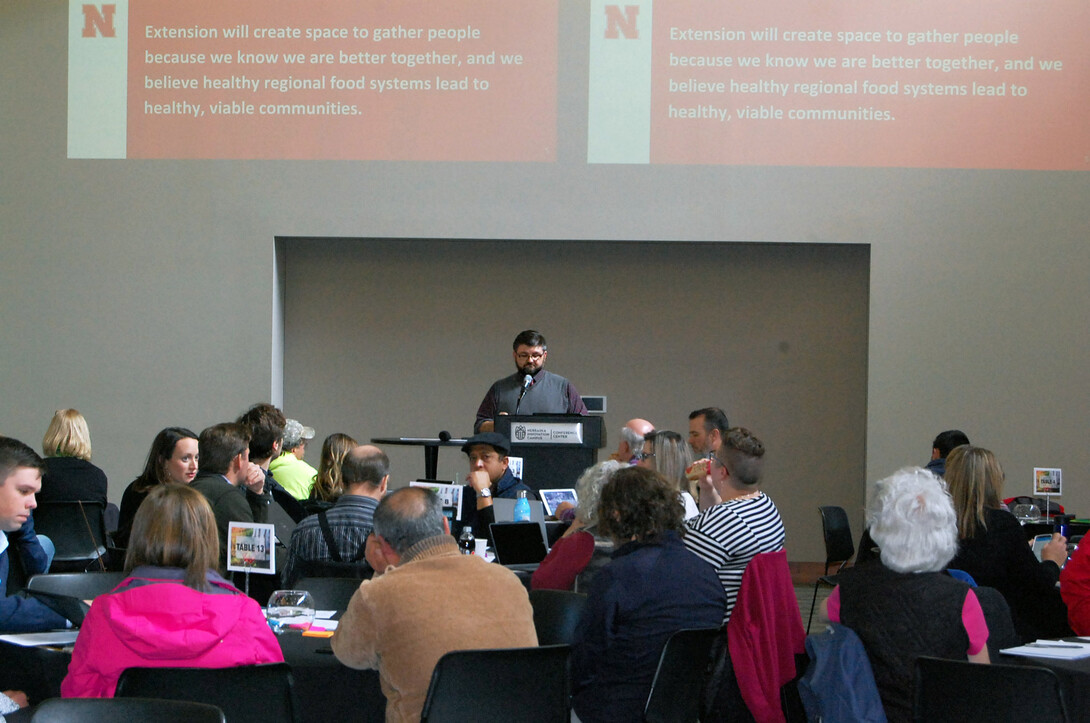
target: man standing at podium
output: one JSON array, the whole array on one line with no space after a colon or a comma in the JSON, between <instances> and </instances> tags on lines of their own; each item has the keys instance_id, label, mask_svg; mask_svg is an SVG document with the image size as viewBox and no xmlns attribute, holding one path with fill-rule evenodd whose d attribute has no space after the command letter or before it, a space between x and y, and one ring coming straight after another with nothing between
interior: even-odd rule
<instances>
[{"instance_id":1,"label":"man standing at podium","mask_svg":"<svg viewBox=\"0 0 1090 723\"><path fill-rule=\"evenodd\" d=\"M517 335L513 343L513 356L516 366L516 373L497 381L492 385L478 409L474 429L475 433L493 431L495 416L502 414L568 413L586 415L588 411L579 393L566 378L553 374L543 369L547 356L547 345L544 336L535 330L525 330Z\"/></svg>"}]
</instances>

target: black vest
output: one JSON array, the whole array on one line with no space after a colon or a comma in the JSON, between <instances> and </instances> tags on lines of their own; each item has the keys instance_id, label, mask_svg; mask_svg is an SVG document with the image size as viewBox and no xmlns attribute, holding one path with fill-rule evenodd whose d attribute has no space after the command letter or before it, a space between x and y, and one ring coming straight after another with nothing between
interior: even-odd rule
<instances>
[{"instance_id":1,"label":"black vest","mask_svg":"<svg viewBox=\"0 0 1090 723\"><path fill-rule=\"evenodd\" d=\"M916 658L922 655L960 660L966 660L969 641L961 616L968 585L942 573L897 573L880 564L871 564L845 570L840 577L840 621L854 630L862 641L872 665L874 676L890 723L912 720L914 668Z\"/></svg>"}]
</instances>

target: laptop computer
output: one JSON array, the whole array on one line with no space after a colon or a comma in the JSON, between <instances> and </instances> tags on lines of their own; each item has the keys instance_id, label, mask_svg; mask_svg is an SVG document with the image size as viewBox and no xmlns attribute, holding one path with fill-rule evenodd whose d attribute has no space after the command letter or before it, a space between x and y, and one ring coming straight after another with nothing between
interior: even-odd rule
<instances>
[{"instance_id":1,"label":"laptop computer","mask_svg":"<svg viewBox=\"0 0 1090 723\"><path fill-rule=\"evenodd\" d=\"M543 504L545 514L549 516L555 516L557 506L562 502L570 502L573 506L577 506L578 502L577 494L575 490L571 488L564 489L543 489L538 491L539 496Z\"/></svg>"},{"instance_id":2,"label":"laptop computer","mask_svg":"<svg viewBox=\"0 0 1090 723\"><path fill-rule=\"evenodd\" d=\"M508 523L494 523L490 525L490 530L497 562L512 569L534 570L545 557L548 551L542 522L510 522Z\"/></svg>"}]
</instances>

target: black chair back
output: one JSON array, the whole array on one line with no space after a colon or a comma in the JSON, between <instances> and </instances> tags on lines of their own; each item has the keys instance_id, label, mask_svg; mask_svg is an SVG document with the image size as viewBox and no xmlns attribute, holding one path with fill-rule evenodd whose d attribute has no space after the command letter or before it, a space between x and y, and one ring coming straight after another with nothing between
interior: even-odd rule
<instances>
[{"instance_id":1,"label":"black chair back","mask_svg":"<svg viewBox=\"0 0 1090 723\"><path fill-rule=\"evenodd\" d=\"M152 668L137 667L124 670L119 678L115 695L119 697L149 697L207 703L220 707L229 723L293 723L299 719L290 666L285 663L224 668L186 668L174 667Z\"/></svg>"},{"instance_id":2,"label":"black chair back","mask_svg":"<svg viewBox=\"0 0 1090 723\"><path fill-rule=\"evenodd\" d=\"M576 630L586 604L587 596L583 594L567 591L541 589L530 591L529 597L533 610L534 623L538 638L539 645L573 644Z\"/></svg>"},{"instance_id":3,"label":"black chair back","mask_svg":"<svg viewBox=\"0 0 1090 723\"><path fill-rule=\"evenodd\" d=\"M56 572L74 572L92 569L105 569L105 556L107 552L107 538L105 522L105 504L99 502L79 501L50 501L39 503L33 514L35 531L50 538L57 550L49 571Z\"/></svg>"},{"instance_id":4,"label":"black chair back","mask_svg":"<svg viewBox=\"0 0 1090 723\"><path fill-rule=\"evenodd\" d=\"M108 593L127 576L121 572L83 572L81 573L62 573L40 574L32 576L26 586L28 590L64 595L82 600L90 600L102 594Z\"/></svg>"},{"instance_id":5,"label":"black chair back","mask_svg":"<svg viewBox=\"0 0 1090 723\"><path fill-rule=\"evenodd\" d=\"M671 635L663 649L645 707L644 720L650 723L694 723L699 720L702 691L713 643L720 634L720 629L716 628L680 630Z\"/></svg>"},{"instance_id":6,"label":"black chair back","mask_svg":"<svg viewBox=\"0 0 1090 723\"><path fill-rule=\"evenodd\" d=\"M918 721L958 720L1035 721L1063 722L1068 720L1059 680L1053 671L1043 667L1015 665L979 664L961 660L920 657L915 663L914 718Z\"/></svg>"},{"instance_id":7,"label":"black chair back","mask_svg":"<svg viewBox=\"0 0 1090 723\"><path fill-rule=\"evenodd\" d=\"M829 566L839 562L837 573L851 560L855 553L855 545L852 537L848 518L844 508L837 506L820 506L819 510L821 514L826 557L824 568L824 575L815 581L811 607L806 626L806 633L809 634L816 605L817 592L821 585L836 586L835 575L829 576Z\"/></svg>"},{"instance_id":8,"label":"black chair back","mask_svg":"<svg viewBox=\"0 0 1090 723\"><path fill-rule=\"evenodd\" d=\"M144 698L55 698L44 701L36 708L31 719L31 723L115 723L119 721L139 721L143 723L177 723L182 720L188 723L225 723L224 712L215 706L202 703Z\"/></svg>"},{"instance_id":9,"label":"black chair back","mask_svg":"<svg viewBox=\"0 0 1090 723\"><path fill-rule=\"evenodd\" d=\"M300 579L293 585L293 589L310 591L317 609L345 611L352 596L360 586L361 580L356 578L340 577L305 577Z\"/></svg>"},{"instance_id":10,"label":"black chair back","mask_svg":"<svg viewBox=\"0 0 1090 723\"><path fill-rule=\"evenodd\" d=\"M433 672L420 722L443 723L473 719L477 723L567 723L570 719L570 685L567 670L568 657L571 649L567 644L526 648L451 651L439 659Z\"/></svg>"},{"instance_id":11,"label":"black chair back","mask_svg":"<svg viewBox=\"0 0 1090 723\"><path fill-rule=\"evenodd\" d=\"M827 576L830 565L838 562L842 568L855 555L855 546L852 537L848 517L844 509L838 506L819 506L822 518L823 534L826 551L825 572Z\"/></svg>"}]
</instances>

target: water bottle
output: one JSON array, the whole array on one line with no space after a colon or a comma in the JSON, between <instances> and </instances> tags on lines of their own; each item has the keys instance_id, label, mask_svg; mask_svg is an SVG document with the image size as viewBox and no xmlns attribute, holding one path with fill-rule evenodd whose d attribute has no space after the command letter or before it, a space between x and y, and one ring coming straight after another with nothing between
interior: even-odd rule
<instances>
[{"instance_id":1,"label":"water bottle","mask_svg":"<svg viewBox=\"0 0 1090 723\"><path fill-rule=\"evenodd\" d=\"M514 507L514 522L529 522L531 518L530 506L525 489L517 492L517 500Z\"/></svg>"},{"instance_id":2,"label":"water bottle","mask_svg":"<svg viewBox=\"0 0 1090 723\"><path fill-rule=\"evenodd\" d=\"M466 524L461 533L459 539L459 547L462 554L467 555L472 555L474 550L475 543L475 539L470 526Z\"/></svg>"}]
</instances>

